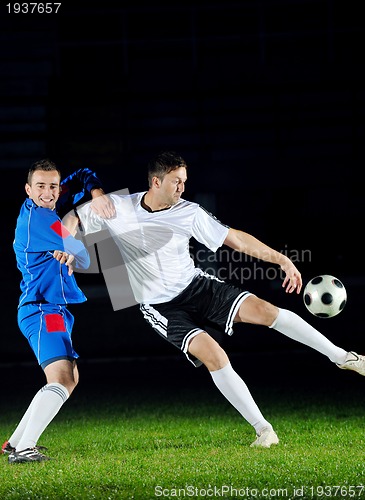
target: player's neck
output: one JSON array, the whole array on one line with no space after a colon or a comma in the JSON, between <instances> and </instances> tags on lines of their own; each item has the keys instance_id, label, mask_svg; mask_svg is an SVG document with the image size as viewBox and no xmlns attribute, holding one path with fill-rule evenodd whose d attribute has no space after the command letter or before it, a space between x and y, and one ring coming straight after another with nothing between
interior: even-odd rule
<instances>
[{"instance_id":1,"label":"player's neck","mask_svg":"<svg viewBox=\"0 0 365 500\"><path fill-rule=\"evenodd\" d=\"M149 192L146 192L142 199L142 206L146 209L153 212L156 211L163 210L171 207L172 206L165 203L162 203L156 196L155 197L151 191L147 191Z\"/></svg>"}]
</instances>

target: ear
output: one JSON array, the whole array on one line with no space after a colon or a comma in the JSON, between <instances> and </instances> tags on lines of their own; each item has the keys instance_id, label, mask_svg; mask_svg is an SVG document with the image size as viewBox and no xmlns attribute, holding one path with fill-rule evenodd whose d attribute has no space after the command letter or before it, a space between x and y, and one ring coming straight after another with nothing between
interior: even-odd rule
<instances>
[{"instance_id":1,"label":"ear","mask_svg":"<svg viewBox=\"0 0 365 500\"><path fill-rule=\"evenodd\" d=\"M31 188L29 184L27 182L25 185L25 190L28 196L30 196L31 190Z\"/></svg>"},{"instance_id":2,"label":"ear","mask_svg":"<svg viewBox=\"0 0 365 500\"><path fill-rule=\"evenodd\" d=\"M152 186L156 188L159 188L161 186L161 182L159 178L156 176L155 175L152 179Z\"/></svg>"}]
</instances>

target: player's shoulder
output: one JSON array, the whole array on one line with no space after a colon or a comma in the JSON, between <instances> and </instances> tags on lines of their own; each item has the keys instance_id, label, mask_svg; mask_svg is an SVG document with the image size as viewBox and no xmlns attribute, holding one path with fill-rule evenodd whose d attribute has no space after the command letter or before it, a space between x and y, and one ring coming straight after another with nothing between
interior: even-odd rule
<instances>
[{"instance_id":1,"label":"player's shoulder","mask_svg":"<svg viewBox=\"0 0 365 500\"><path fill-rule=\"evenodd\" d=\"M32 213L32 216L39 217L50 218L58 218L57 212L56 211L49 208L41 207L36 204L32 199L28 198L23 202L21 209L21 214L26 215L30 215L28 214Z\"/></svg>"},{"instance_id":2,"label":"player's shoulder","mask_svg":"<svg viewBox=\"0 0 365 500\"><path fill-rule=\"evenodd\" d=\"M126 189L122 189L111 193L109 195L113 202L117 205L130 204L135 205L139 203L144 194L144 192L132 193L128 193L130 192Z\"/></svg>"},{"instance_id":3,"label":"player's shoulder","mask_svg":"<svg viewBox=\"0 0 365 500\"><path fill-rule=\"evenodd\" d=\"M200 204L200 203L183 199L180 199L180 200L176 206L176 207L180 207L185 213L189 213L197 217L201 217L210 216L214 217L207 209Z\"/></svg>"},{"instance_id":4,"label":"player's shoulder","mask_svg":"<svg viewBox=\"0 0 365 500\"><path fill-rule=\"evenodd\" d=\"M180 199L176 205L175 206L182 209L198 210L199 208L199 204L195 202L181 198Z\"/></svg>"}]
</instances>

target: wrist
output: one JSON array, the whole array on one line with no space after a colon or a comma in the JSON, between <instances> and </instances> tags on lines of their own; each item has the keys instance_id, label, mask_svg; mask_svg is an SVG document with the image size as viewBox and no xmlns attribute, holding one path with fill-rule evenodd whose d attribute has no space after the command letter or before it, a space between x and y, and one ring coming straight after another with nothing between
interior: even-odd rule
<instances>
[{"instance_id":1,"label":"wrist","mask_svg":"<svg viewBox=\"0 0 365 500\"><path fill-rule=\"evenodd\" d=\"M105 194L103 189L99 187L95 187L90 190L90 193L92 197L93 198L101 196Z\"/></svg>"},{"instance_id":2,"label":"wrist","mask_svg":"<svg viewBox=\"0 0 365 500\"><path fill-rule=\"evenodd\" d=\"M290 261L290 259L285 255L280 252L278 252L279 254L279 258L277 264L282 268L284 268Z\"/></svg>"}]
</instances>

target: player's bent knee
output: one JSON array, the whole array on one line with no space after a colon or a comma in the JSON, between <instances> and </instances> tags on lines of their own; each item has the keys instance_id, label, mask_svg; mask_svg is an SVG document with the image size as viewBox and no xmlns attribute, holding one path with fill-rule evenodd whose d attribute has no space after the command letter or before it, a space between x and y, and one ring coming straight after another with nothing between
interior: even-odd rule
<instances>
[{"instance_id":1,"label":"player's bent knee","mask_svg":"<svg viewBox=\"0 0 365 500\"><path fill-rule=\"evenodd\" d=\"M64 386L68 391L70 395L77 385L79 380L79 376L77 366L75 362L71 362L65 359L61 359L47 365L44 369L45 375L46 375L47 383L58 383Z\"/></svg>"},{"instance_id":2,"label":"player's bent knee","mask_svg":"<svg viewBox=\"0 0 365 500\"><path fill-rule=\"evenodd\" d=\"M228 362L228 356L218 343L205 332L198 335L192 339L189 345L189 353L197 358L207 367L209 371L214 371L223 368Z\"/></svg>"}]
</instances>

